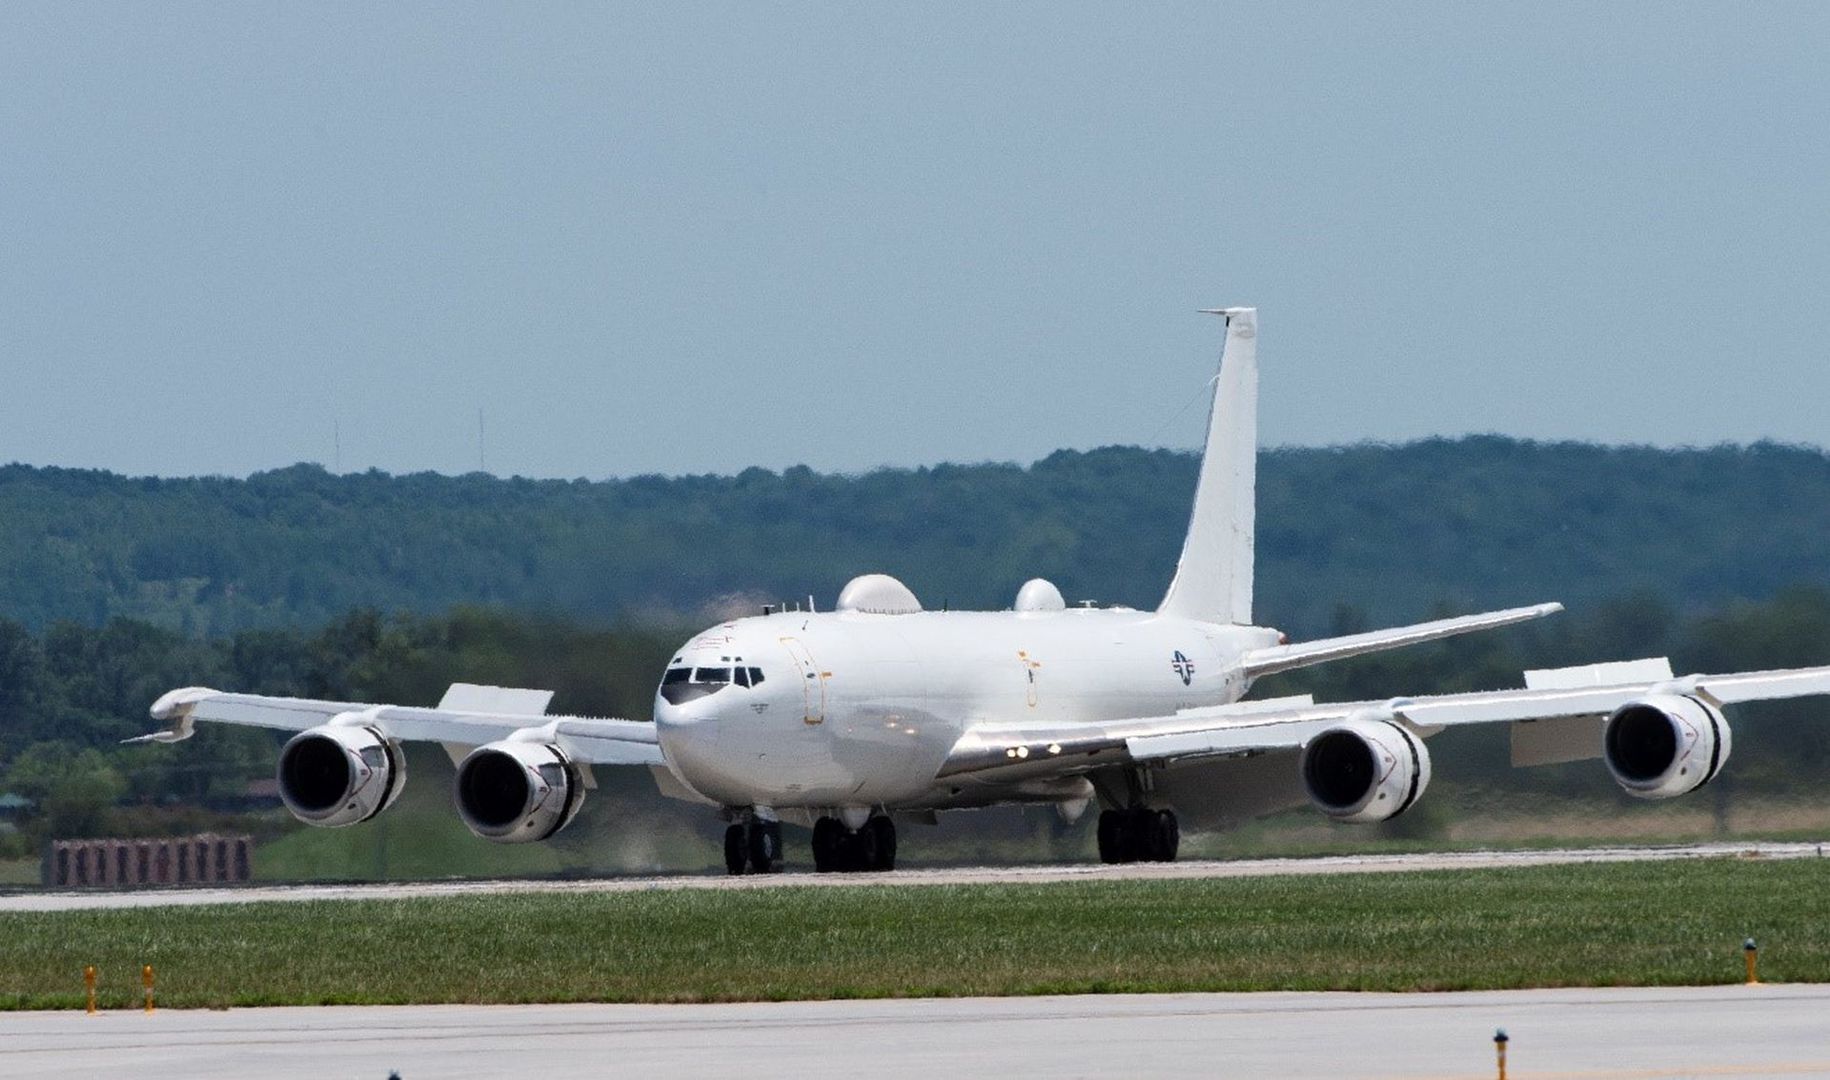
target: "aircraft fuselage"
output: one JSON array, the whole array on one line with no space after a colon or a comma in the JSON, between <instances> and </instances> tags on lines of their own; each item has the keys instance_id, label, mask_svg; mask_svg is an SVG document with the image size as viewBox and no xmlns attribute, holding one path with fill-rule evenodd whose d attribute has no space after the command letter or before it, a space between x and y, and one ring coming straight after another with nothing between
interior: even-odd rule
<instances>
[{"instance_id":1,"label":"aircraft fuselage","mask_svg":"<svg viewBox=\"0 0 1830 1080\"><path fill-rule=\"evenodd\" d=\"M1275 630L1214 624L1125 609L1071 609L1041 612L779 613L727 622L693 637L677 654L667 677L677 683L693 681L681 671L744 673L700 688L702 695L671 702L666 681L657 693L655 712L660 744L672 773L688 787L723 805L813 809L880 806L906 809L950 804L950 793L935 779L950 750L968 729L1003 722L1100 722L1234 702L1249 688L1236 663L1244 651L1277 643ZM764 676L756 685L740 685L752 668Z\"/></svg>"}]
</instances>

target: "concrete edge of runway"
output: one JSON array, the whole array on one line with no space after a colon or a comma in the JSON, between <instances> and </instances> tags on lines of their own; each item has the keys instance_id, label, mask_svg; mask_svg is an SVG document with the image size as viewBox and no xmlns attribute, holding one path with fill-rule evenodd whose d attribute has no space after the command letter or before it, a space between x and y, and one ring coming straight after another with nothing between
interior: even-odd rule
<instances>
[{"instance_id":1,"label":"concrete edge of runway","mask_svg":"<svg viewBox=\"0 0 1830 1080\"><path fill-rule=\"evenodd\" d=\"M0 897L0 913L117 909L224 904L408 898L525 893L609 893L683 889L734 889L883 886L897 887L1115 881L1153 881L1477 869L1720 858L1795 859L1824 857L1825 843L1733 841L1695 845L1351 855L1120 865L1086 864L910 869L881 874L817 874L807 871L740 877L706 874L554 880L450 880L446 881L189 887L120 891L17 891Z\"/></svg>"}]
</instances>

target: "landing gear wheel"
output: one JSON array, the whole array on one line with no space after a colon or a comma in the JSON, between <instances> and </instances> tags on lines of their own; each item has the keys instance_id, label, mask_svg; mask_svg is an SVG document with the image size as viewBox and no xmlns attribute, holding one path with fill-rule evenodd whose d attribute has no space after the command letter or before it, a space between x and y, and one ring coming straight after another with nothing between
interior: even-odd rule
<instances>
[{"instance_id":1,"label":"landing gear wheel","mask_svg":"<svg viewBox=\"0 0 1830 1080\"><path fill-rule=\"evenodd\" d=\"M889 871L894 869L897 846L897 840L894 822L886 815L878 815L869 819L863 832L868 833L871 839L871 858L864 868L873 871Z\"/></svg>"},{"instance_id":2,"label":"landing gear wheel","mask_svg":"<svg viewBox=\"0 0 1830 1080\"><path fill-rule=\"evenodd\" d=\"M1157 862L1174 862L1179 849L1179 824L1173 811L1134 807L1123 810L1106 810L1101 813L1098 825L1098 848L1102 862L1113 864L1144 861Z\"/></svg>"},{"instance_id":3,"label":"landing gear wheel","mask_svg":"<svg viewBox=\"0 0 1830 1080\"><path fill-rule=\"evenodd\" d=\"M1154 824L1154 860L1162 862L1172 862L1176 859L1179 847L1179 823L1174 812L1167 810L1160 810L1156 812Z\"/></svg>"},{"instance_id":4,"label":"landing gear wheel","mask_svg":"<svg viewBox=\"0 0 1830 1080\"><path fill-rule=\"evenodd\" d=\"M748 862L748 843L746 826L741 823L729 825L725 833L724 842L724 862L729 875L741 875L745 873Z\"/></svg>"},{"instance_id":5,"label":"landing gear wheel","mask_svg":"<svg viewBox=\"0 0 1830 1080\"><path fill-rule=\"evenodd\" d=\"M812 846L816 870L820 872L857 872L886 871L894 869L897 846L896 830L893 822L887 815L875 815L867 820L865 826L855 831L848 830L839 818L823 817L816 821Z\"/></svg>"},{"instance_id":6,"label":"landing gear wheel","mask_svg":"<svg viewBox=\"0 0 1830 1080\"><path fill-rule=\"evenodd\" d=\"M779 822L756 820L750 823L748 831L748 855L751 871L755 873L774 873L782 869L781 846L781 827Z\"/></svg>"},{"instance_id":7,"label":"landing gear wheel","mask_svg":"<svg viewBox=\"0 0 1830 1080\"><path fill-rule=\"evenodd\" d=\"M1159 828L1157 812L1147 807L1137 807L1130 810L1127 831L1134 861L1147 862L1163 861L1160 844L1163 838Z\"/></svg>"},{"instance_id":8,"label":"landing gear wheel","mask_svg":"<svg viewBox=\"0 0 1830 1080\"><path fill-rule=\"evenodd\" d=\"M1097 833L1098 841L1098 849L1101 861L1108 864L1116 864L1124 860L1123 811L1105 810L1099 816Z\"/></svg>"},{"instance_id":9,"label":"landing gear wheel","mask_svg":"<svg viewBox=\"0 0 1830 1080\"><path fill-rule=\"evenodd\" d=\"M813 831L812 850L816 872L831 872L843 869L842 858L846 838L844 825L837 818L821 817L816 821Z\"/></svg>"},{"instance_id":10,"label":"landing gear wheel","mask_svg":"<svg viewBox=\"0 0 1830 1080\"><path fill-rule=\"evenodd\" d=\"M864 828L846 833L840 846L840 868L846 872L858 872L872 869L877 856L877 838L868 825Z\"/></svg>"}]
</instances>

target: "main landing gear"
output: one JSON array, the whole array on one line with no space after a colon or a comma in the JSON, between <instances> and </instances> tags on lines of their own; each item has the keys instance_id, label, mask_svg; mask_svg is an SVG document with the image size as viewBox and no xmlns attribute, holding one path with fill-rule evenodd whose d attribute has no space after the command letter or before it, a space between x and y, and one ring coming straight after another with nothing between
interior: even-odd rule
<instances>
[{"instance_id":1,"label":"main landing gear","mask_svg":"<svg viewBox=\"0 0 1830 1080\"><path fill-rule=\"evenodd\" d=\"M1136 806L1122 810L1106 810L1101 813L1098 824L1098 847L1101 860L1106 863L1155 862L1171 862L1175 860L1179 844L1179 825L1173 811Z\"/></svg>"},{"instance_id":2,"label":"main landing gear","mask_svg":"<svg viewBox=\"0 0 1830 1080\"><path fill-rule=\"evenodd\" d=\"M820 817L813 829L812 849L816 872L888 871L894 869L897 839L894 823L887 815L878 814L870 817L860 829L850 831L838 817Z\"/></svg>"},{"instance_id":3,"label":"main landing gear","mask_svg":"<svg viewBox=\"0 0 1830 1080\"><path fill-rule=\"evenodd\" d=\"M815 869L820 872L888 871L894 868L897 845L896 827L888 815L878 814L870 816L858 830L849 829L839 817L820 817L814 826L812 846ZM781 822L765 819L750 811L741 811L741 818L727 827L724 840L725 866L731 875L775 873L783 869Z\"/></svg>"},{"instance_id":4,"label":"main landing gear","mask_svg":"<svg viewBox=\"0 0 1830 1080\"><path fill-rule=\"evenodd\" d=\"M729 874L740 875L747 873L778 873L783 867L780 823L750 816L744 820L729 825L725 833L724 844L725 865Z\"/></svg>"}]
</instances>

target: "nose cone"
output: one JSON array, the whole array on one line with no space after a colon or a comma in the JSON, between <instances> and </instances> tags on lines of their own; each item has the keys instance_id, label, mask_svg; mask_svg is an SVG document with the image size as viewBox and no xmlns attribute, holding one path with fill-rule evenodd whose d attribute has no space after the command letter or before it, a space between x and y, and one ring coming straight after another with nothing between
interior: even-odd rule
<instances>
[{"instance_id":1,"label":"nose cone","mask_svg":"<svg viewBox=\"0 0 1830 1080\"><path fill-rule=\"evenodd\" d=\"M665 693L664 689L657 692L654 706L654 716L658 735L663 748L671 754L704 754L714 749L719 741L720 728L728 723L731 706L738 703L730 692L688 697L683 700L670 700L676 696Z\"/></svg>"},{"instance_id":2,"label":"nose cone","mask_svg":"<svg viewBox=\"0 0 1830 1080\"><path fill-rule=\"evenodd\" d=\"M725 730L733 721L722 715L724 703L718 695L674 704L657 695L655 715L660 746L672 770L681 781L708 798L731 805L745 804L754 801L747 782L753 779L745 768L746 760L742 747L734 744L735 733Z\"/></svg>"},{"instance_id":3,"label":"nose cone","mask_svg":"<svg viewBox=\"0 0 1830 1080\"><path fill-rule=\"evenodd\" d=\"M711 700L702 697L679 702L669 700L670 695L657 691L653 711L655 722L664 743L669 733L698 727L713 722L716 705Z\"/></svg>"}]
</instances>

